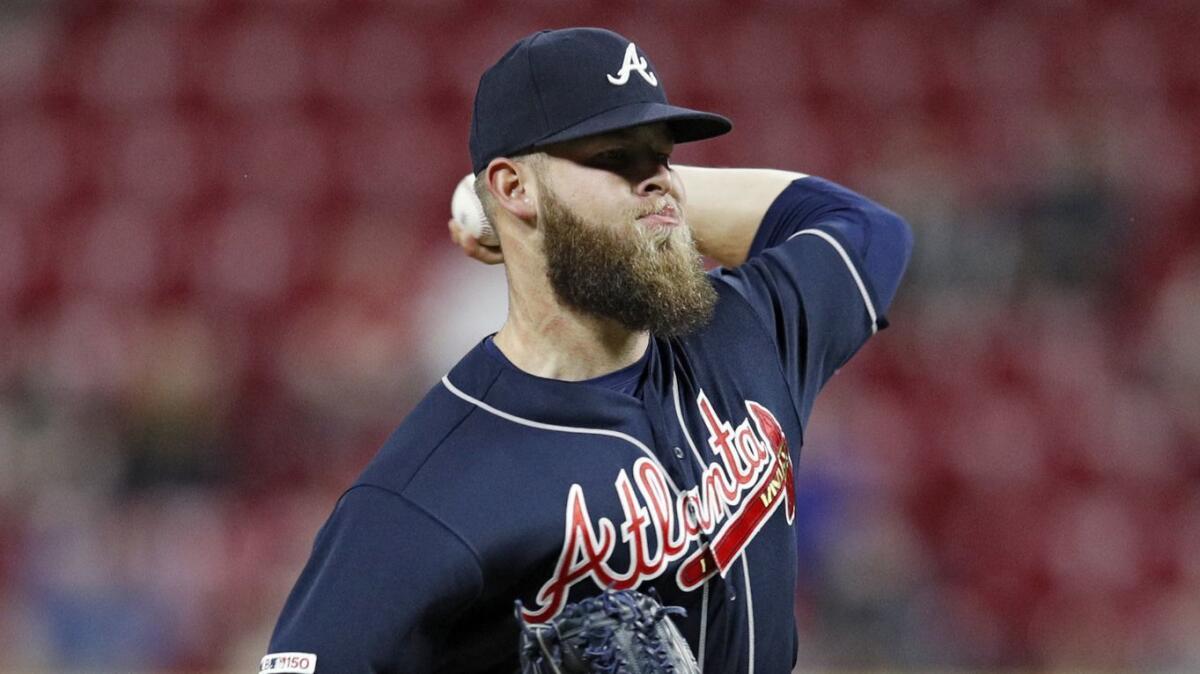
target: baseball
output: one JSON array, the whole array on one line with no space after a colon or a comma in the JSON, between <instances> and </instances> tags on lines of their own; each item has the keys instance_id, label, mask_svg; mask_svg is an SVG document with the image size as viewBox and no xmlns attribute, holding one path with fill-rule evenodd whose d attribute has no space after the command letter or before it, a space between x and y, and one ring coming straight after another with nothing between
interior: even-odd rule
<instances>
[{"instance_id":1,"label":"baseball","mask_svg":"<svg viewBox=\"0 0 1200 674\"><path fill-rule=\"evenodd\" d=\"M451 202L451 210L452 216L462 227L465 231L475 237L481 245L492 246L499 246L499 241L492 226L485 215L483 208L474 190L474 175L468 173L457 185L454 191Z\"/></svg>"}]
</instances>

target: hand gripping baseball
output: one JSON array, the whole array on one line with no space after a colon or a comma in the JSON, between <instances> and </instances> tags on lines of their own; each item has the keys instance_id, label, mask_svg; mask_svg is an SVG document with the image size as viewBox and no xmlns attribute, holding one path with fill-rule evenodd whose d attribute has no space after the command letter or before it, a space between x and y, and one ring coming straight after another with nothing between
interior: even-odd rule
<instances>
[{"instance_id":1,"label":"hand gripping baseball","mask_svg":"<svg viewBox=\"0 0 1200 674\"><path fill-rule=\"evenodd\" d=\"M474 191L474 176L468 173L457 185L451 198L451 208L452 218L447 222L452 240L464 250L468 256L488 264L496 264L504 261L497 236L483 209L482 205Z\"/></svg>"}]
</instances>

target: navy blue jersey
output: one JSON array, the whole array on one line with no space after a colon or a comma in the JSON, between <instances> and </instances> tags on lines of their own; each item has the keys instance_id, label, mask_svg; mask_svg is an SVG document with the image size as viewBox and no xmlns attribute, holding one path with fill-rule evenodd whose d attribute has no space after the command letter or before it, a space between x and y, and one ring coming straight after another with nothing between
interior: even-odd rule
<instances>
[{"instance_id":1,"label":"navy blue jersey","mask_svg":"<svg viewBox=\"0 0 1200 674\"><path fill-rule=\"evenodd\" d=\"M793 602L797 560L792 525L796 505L793 472L814 398L828 378L882 325L912 245L904 221L854 193L814 177L792 182L768 209L745 265L709 274L719 297L711 324L684 338L652 339L635 395L593 382L566 382L532 376L505 362L482 343L459 362L410 414L338 504L317 537L312 555L282 611L263 672L513 672L517 670L515 600L528 621L547 621L570 603L609 588L656 588L665 604L683 606L689 612L680 626L705 672L773 674L790 673L796 654Z\"/></svg>"}]
</instances>

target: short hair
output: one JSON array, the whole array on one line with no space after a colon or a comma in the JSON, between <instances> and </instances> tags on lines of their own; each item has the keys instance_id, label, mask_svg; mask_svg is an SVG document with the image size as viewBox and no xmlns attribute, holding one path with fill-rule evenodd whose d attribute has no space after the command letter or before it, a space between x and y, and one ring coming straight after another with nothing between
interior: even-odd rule
<instances>
[{"instance_id":1,"label":"short hair","mask_svg":"<svg viewBox=\"0 0 1200 674\"><path fill-rule=\"evenodd\" d=\"M482 206L485 215L489 220L493 220L495 201L487 185L485 178L486 168L475 176L473 188ZM540 177L545 154L539 150L526 153L509 158L515 162L529 166L533 173Z\"/></svg>"}]
</instances>

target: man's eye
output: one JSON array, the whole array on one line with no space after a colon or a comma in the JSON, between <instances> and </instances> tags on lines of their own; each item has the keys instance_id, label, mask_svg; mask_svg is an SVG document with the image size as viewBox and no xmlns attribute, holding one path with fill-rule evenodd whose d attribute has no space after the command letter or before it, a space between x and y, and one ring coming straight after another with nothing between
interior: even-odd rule
<instances>
[{"instance_id":1,"label":"man's eye","mask_svg":"<svg viewBox=\"0 0 1200 674\"><path fill-rule=\"evenodd\" d=\"M671 165L670 160L671 158L669 154L656 154L656 159L660 165L664 166L669 168Z\"/></svg>"},{"instance_id":2,"label":"man's eye","mask_svg":"<svg viewBox=\"0 0 1200 674\"><path fill-rule=\"evenodd\" d=\"M594 166L608 168L624 166L629 163L630 159L629 153L624 150L610 150L598 154L594 156L589 163Z\"/></svg>"}]
</instances>

